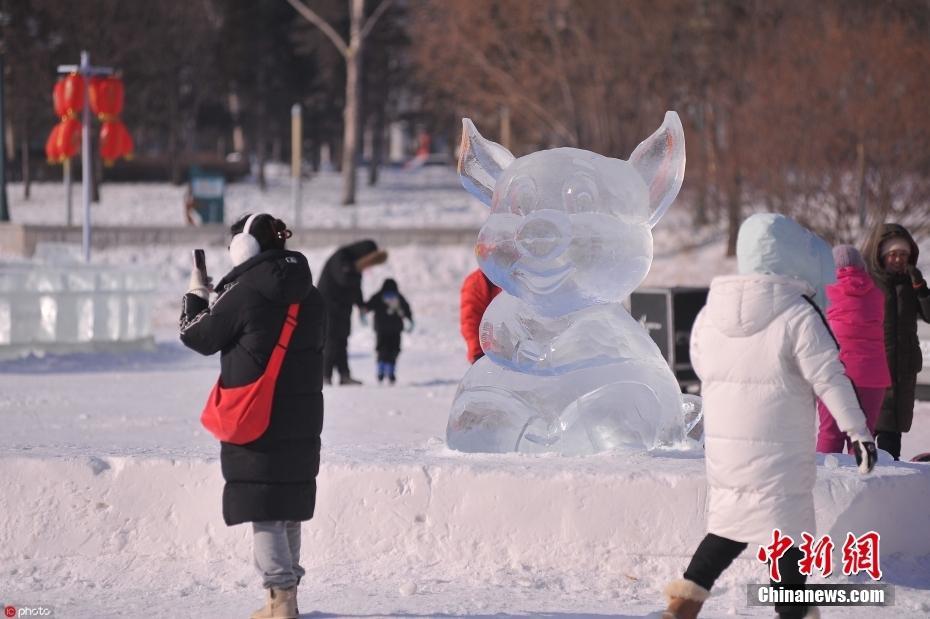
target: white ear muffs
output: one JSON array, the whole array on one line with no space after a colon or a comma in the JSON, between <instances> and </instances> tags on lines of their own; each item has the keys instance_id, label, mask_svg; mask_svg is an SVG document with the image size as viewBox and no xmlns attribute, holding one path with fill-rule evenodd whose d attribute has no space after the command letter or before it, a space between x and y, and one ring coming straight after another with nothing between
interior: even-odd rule
<instances>
[{"instance_id":1,"label":"white ear muffs","mask_svg":"<svg viewBox=\"0 0 930 619\"><path fill-rule=\"evenodd\" d=\"M229 253L234 267L237 266L260 253L261 249L258 240L250 234L250 229L253 222L260 214L256 213L249 216L244 225L242 232L237 234L233 237L229 246Z\"/></svg>"}]
</instances>

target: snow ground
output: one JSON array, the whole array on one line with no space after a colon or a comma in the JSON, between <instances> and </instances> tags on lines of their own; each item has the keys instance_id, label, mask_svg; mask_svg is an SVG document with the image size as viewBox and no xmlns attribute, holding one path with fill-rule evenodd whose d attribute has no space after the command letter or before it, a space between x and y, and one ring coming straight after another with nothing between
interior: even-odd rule
<instances>
[{"instance_id":1,"label":"snow ground","mask_svg":"<svg viewBox=\"0 0 930 619\"><path fill-rule=\"evenodd\" d=\"M304 563L309 571L299 597L305 617L644 617L662 607L661 587L680 573L699 537L658 530L647 520L623 521L636 508L683 522L679 531L700 530L700 502L692 514L665 514L655 499L663 488L692 488L681 478L701 479L701 462L692 456L637 460L614 453L585 459L457 454L444 447L446 415L458 381L467 368L457 326L458 284L473 267L472 247L392 247L390 262L365 274L365 292L374 292L386 276L395 277L414 308L418 328L405 339L397 387L374 385L373 333L357 324L350 343L352 368L367 384L357 388L327 388L318 515L304 527ZM187 616L222 619L246 616L261 600L250 564L247 528L225 528L219 515L218 445L198 426L198 411L218 371L218 360L188 352L175 338L178 302L189 272L187 250L173 247L128 247L96 253L96 262L148 264L160 274L154 348L133 353L33 357L0 363L0 467L0 565L0 602L54 606L59 617ZM479 225L483 213L443 168L429 168L421 176L388 179L382 194L364 191L360 213L381 225L450 223ZM733 262L722 258L722 235L712 230L693 235L681 204L656 228L656 259L646 285L704 285L716 274L735 271ZM171 186L107 186L97 222L180 222L180 197ZM889 609L824 609L824 617L926 617L930 612L930 557L885 563L889 581L896 583L897 605ZM762 568L747 553L721 578L703 616L772 616L771 609L747 607L744 584L762 581ZM232 186L229 212L279 207L287 214L287 187L282 183L263 196L249 186ZM57 216L54 187L37 187L34 204L13 204L14 221ZM904 457L930 450L930 403L919 403L913 431L904 438ZM346 209L326 204L338 191L330 177L317 193L321 204L307 222L346 226ZM208 252L208 265L217 275L230 266L224 254ZM331 250L306 251L316 274ZM617 496L625 487L620 481L641 480L640 495ZM630 552L631 547L654 544L652 553ZM525 517L525 528L498 518ZM473 546L455 546L456 539L476 540ZM915 538L926 537L925 527L912 530ZM245 196L233 208L232 195Z\"/></svg>"}]
</instances>

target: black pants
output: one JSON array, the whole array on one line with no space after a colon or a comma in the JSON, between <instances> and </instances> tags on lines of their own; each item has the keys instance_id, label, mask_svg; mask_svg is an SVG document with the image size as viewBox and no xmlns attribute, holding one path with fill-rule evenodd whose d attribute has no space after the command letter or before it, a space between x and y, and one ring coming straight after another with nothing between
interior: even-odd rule
<instances>
[{"instance_id":1,"label":"black pants","mask_svg":"<svg viewBox=\"0 0 930 619\"><path fill-rule=\"evenodd\" d=\"M709 533L701 542L684 574L684 578L693 582L708 590L710 590L717 579L746 548L748 544L735 541ZM798 561L804 556L798 548L792 546L778 561L781 583L770 583L774 585L804 585L807 577L801 574ZM775 610L779 617L786 619L801 619L807 614L808 606L776 606Z\"/></svg>"},{"instance_id":2,"label":"black pants","mask_svg":"<svg viewBox=\"0 0 930 619\"><path fill-rule=\"evenodd\" d=\"M324 377L328 379L332 378L334 367L339 373L341 378L348 378L350 374L347 352L348 338L351 331L351 318L352 306L329 304L328 309L328 324L327 335L324 350Z\"/></svg>"},{"instance_id":3,"label":"black pants","mask_svg":"<svg viewBox=\"0 0 930 619\"><path fill-rule=\"evenodd\" d=\"M382 332L376 333L376 343L377 361L381 362L395 364L401 349L401 332Z\"/></svg>"},{"instance_id":4,"label":"black pants","mask_svg":"<svg viewBox=\"0 0 930 619\"><path fill-rule=\"evenodd\" d=\"M876 431L876 439L877 447L888 452L896 461L900 459L902 433L898 432L882 431Z\"/></svg>"}]
</instances>

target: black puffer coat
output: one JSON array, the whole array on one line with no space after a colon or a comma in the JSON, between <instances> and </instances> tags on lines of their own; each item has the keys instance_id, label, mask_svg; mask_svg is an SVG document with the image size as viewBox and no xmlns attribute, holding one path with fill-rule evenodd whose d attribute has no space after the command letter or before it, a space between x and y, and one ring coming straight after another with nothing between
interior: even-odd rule
<instances>
[{"instance_id":1,"label":"black puffer coat","mask_svg":"<svg viewBox=\"0 0 930 619\"><path fill-rule=\"evenodd\" d=\"M922 358L917 331L918 318L930 323L930 290L925 286L915 290L908 275L887 273L881 266L878 252L883 241L900 236L909 242L911 249L909 263L916 266L919 248L905 227L895 224L884 224L878 234L874 234L865 256L871 275L885 294L884 328L886 352L892 383L887 392L876 427L878 431L905 433L911 429L915 395L916 377L922 368Z\"/></svg>"},{"instance_id":2,"label":"black puffer coat","mask_svg":"<svg viewBox=\"0 0 930 619\"><path fill-rule=\"evenodd\" d=\"M352 305L363 306L362 287L362 276L355 263L360 259L379 250L376 243L370 240L363 240L340 248L326 261L319 279L319 289L326 301L330 304L351 307Z\"/></svg>"},{"instance_id":3,"label":"black puffer coat","mask_svg":"<svg viewBox=\"0 0 930 619\"><path fill-rule=\"evenodd\" d=\"M276 384L270 425L263 436L245 445L221 444L221 465L226 484L223 497L223 515L228 526L251 521L287 520L300 522L313 516L320 456L320 436L323 422L322 359L326 322L322 297L313 284L309 266L303 254L285 250L268 250L233 269L216 287L219 296L209 308L201 298L191 294L185 295L181 321L181 340L190 348L207 356L221 351L221 376L224 387L236 387L254 382L264 371L280 335L289 304L300 303L296 326Z\"/></svg>"}]
</instances>

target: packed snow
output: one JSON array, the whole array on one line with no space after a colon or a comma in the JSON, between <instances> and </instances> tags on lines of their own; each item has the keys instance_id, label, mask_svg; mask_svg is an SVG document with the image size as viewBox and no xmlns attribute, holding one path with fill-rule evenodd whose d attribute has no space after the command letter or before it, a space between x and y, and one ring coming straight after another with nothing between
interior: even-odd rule
<instances>
[{"instance_id":1,"label":"packed snow","mask_svg":"<svg viewBox=\"0 0 930 619\"><path fill-rule=\"evenodd\" d=\"M475 264L472 246L389 246L389 262L364 273L365 293L375 293L385 277L394 277L416 313L416 330L404 336L396 387L376 385L373 332L356 321L350 344L350 364L362 387L326 387L322 464L316 517L304 525L303 562L308 571L298 598L304 617L447 616L645 617L663 607L662 586L679 575L703 534L705 491L701 453L605 454L588 457L512 454L461 454L445 447L445 427L455 389L469 366L458 330L458 286ZM95 263L146 265L159 275L152 347L132 352L30 356L0 363L0 493L0 603L53 606L57 616L82 618L191 616L212 619L244 618L263 601L259 581L250 563L251 537L247 527L226 528L221 519L218 444L199 426L199 413L220 363L187 350L177 340L178 305L189 275L189 247L123 247L94 253ZM819 469L816 493L820 531L839 535L873 525L883 531L885 580L897 586L894 608L823 608L823 617L924 617L930 614L930 483L926 465L881 463L873 478L860 478L848 456L828 456ZM413 175L389 174L378 191L363 190L356 216L373 225L479 225L487 212L463 191L448 168L425 168ZM645 285L706 285L714 275L735 272L735 263L723 257L723 235L716 227L692 232L684 195L655 229L655 258ZM110 185L96 217L109 222L181 222L180 191L166 185ZM717 584L702 616L772 616L771 609L747 606L745 584L765 581L765 569L748 550ZM318 212L305 211L307 225L351 225L351 214L335 204L339 182L323 175L308 182L304 193L320 203ZM13 221L50 221L63 213L60 185L37 186L28 205L11 186ZM231 185L228 194L244 196L230 215L259 208L287 214L288 186L281 181L263 195L249 185ZM904 436L903 457L930 450L930 403L919 403L912 431ZM207 248L208 269L217 277L231 266L223 251ZM306 250L315 274L334 248ZM826 582L847 582L834 574Z\"/></svg>"}]
</instances>

